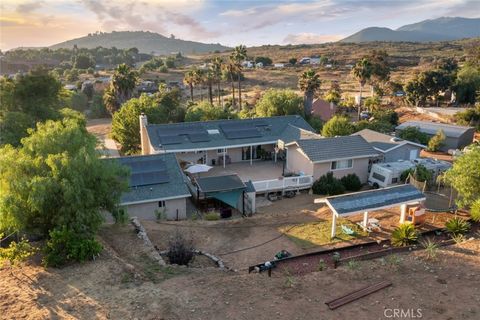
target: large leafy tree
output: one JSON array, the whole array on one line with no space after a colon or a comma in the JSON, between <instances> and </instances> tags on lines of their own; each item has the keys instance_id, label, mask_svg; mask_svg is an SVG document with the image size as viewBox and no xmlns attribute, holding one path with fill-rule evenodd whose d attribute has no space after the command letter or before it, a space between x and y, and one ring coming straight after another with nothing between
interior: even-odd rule
<instances>
[{"instance_id":1,"label":"large leafy tree","mask_svg":"<svg viewBox=\"0 0 480 320\"><path fill-rule=\"evenodd\" d=\"M220 106L216 106L206 101L204 101L190 107L187 111L185 117L185 121L189 122L194 121L204 121L224 119L228 119L233 117L232 113Z\"/></svg>"},{"instance_id":2,"label":"large leafy tree","mask_svg":"<svg viewBox=\"0 0 480 320\"><path fill-rule=\"evenodd\" d=\"M44 123L38 123L36 129L29 129L30 136L22 139L22 146L16 149L9 145L0 149L0 230L23 231L49 236L50 231L61 228L66 228L76 233L90 236L94 234L102 222L102 210L114 211L120 196L127 186L125 177L129 173L115 164L108 164L99 159L99 155L95 149L96 143L95 137L88 133L85 127L85 119L79 114L73 111L68 111L69 115L62 120L57 121L49 120Z\"/></svg>"},{"instance_id":3,"label":"large leafy tree","mask_svg":"<svg viewBox=\"0 0 480 320\"><path fill-rule=\"evenodd\" d=\"M342 90L341 90L340 86L337 81L332 81L329 89L326 93L324 97L325 100L329 102L331 102L337 104L340 102L342 94Z\"/></svg>"},{"instance_id":4,"label":"large leafy tree","mask_svg":"<svg viewBox=\"0 0 480 320\"><path fill-rule=\"evenodd\" d=\"M360 85L359 99L358 114L358 119L360 119L361 108L362 102L362 97L363 89L365 85L370 79L372 75L373 71L373 67L372 64L368 58L363 58L355 64L354 68L352 69L352 73L355 78L356 78Z\"/></svg>"},{"instance_id":5,"label":"large leafy tree","mask_svg":"<svg viewBox=\"0 0 480 320\"><path fill-rule=\"evenodd\" d=\"M131 98L133 94L138 78L136 71L129 66L125 64L121 64L115 69L111 82L109 86L105 91L104 96L104 103L107 109L112 114L113 114L120 109L121 105Z\"/></svg>"},{"instance_id":6,"label":"large leafy tree","mask_svg":"<svg viewBox=\"0 0 480 320\"><path fill-rule=\"evenodd\" d=\"M150 97L144 94L137 98L133 98L126 102L120 110L113 115L112 122L112 137L122 145L122 151L127 154L136 154L140 149L140 130L139 117L141 113L146 113L149 123L153 123L158 124L162 123L183 121L183 117L184 113L182 109L179 105L179 91L173 91L169 92L165 91L160 91L157 95Z\"/></svg>"},{"instance_id":7,"label":"large leafy tree","mask_svg":"<svg viewBox=\"0 0 480 320\"><path fill-rule=\"evenodd\" d=\"M256 116L261 117L266 117L286 115L296 114L304 116L304 114L302 102L302 98L297 95L294 91L290 90L286 90L269 89L265 93L255 106L255 110Z\"/></svg>"},{"instance_id":8,"label":"large leafy tree","mask_svg":"<svg viewBox=\"0 0 480 320\"><path fill-rule=\"evenodd\" d=\"M315 94L320 88L321 84L321 80L318 74L312 69L309 69L302 73L299 79L298 84L299 89L304 93L304 112L306 117L310 117L312 110L313 99Z\"/></svg>"},{"instance_id":9,"label":"large leafy tree","mask_svg":"<svg viewBox=\"0 0 480 320\"><path fill-rule=\"evenodd\" d=\"M459 157L454 163L452 168L445 173L445 180L449 183L458 191L459 197L457 200L457 204L462 207L470 207L476 202L480 202L480 147L474 147L472 150Z\"/></svg>"},{"instance_id":10,"label":"large leafy tree","mask_svg":"<svg viewBox=\"0 0 480 320\"><path fill-rule=\"evenodd\" d=\"M425 85L425 83L421 81L421 79L417 76L405 85L406 99L409 103L418 106L424 105L426 101L428 96L428 90Z\"/></svg>"},{"instance_id":11,"label":"large leafy tree","mask_svg":"<svg viewBox=\"0 0 480 320\"><path fill-rule=\"evenodd\" d=\"M370 81L377 94L383 95L383 91L383 86L389 81L390 75L390 67L388 61L388 53L384 50L373 50L369 57L370 62L371 60L372 68L372 72Z\"/></svg>"},{"instance_id":12,"label":"large leafy tree","mask_svg":"<svg viewBox=\"0 0 480 320\"><path fill-rule=\"evenodd\" d=\"M321 135L327 137L344 136L352 134L355 130L354 126L348 118L340 116L335 116L323 125Z\"/></svg>"}]
</instances>

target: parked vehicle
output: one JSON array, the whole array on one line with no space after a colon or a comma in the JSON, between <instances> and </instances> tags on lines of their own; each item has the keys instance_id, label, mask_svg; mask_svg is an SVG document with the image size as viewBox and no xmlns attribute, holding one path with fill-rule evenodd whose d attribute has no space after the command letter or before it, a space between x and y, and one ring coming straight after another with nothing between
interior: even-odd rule
<instances>
[{"instance_id":1,"label":"parked vehicle","mask_svg":"<svg viewBox=\"0 0 480 320\"><path fill-rule=\"evenodd\" d=\"M368 180L368 184L374 187L374 188L385 187L401 183L400 177L404 171L414 168L418 165L422 165L433 172L433 177L436 178L441 173L447 170L451 167L451 164L445 161L436 160L428 158L418 158L410 161L405 161L401 160L396 162L373 164L370 173Z\"/></svg>"}]
</instances>

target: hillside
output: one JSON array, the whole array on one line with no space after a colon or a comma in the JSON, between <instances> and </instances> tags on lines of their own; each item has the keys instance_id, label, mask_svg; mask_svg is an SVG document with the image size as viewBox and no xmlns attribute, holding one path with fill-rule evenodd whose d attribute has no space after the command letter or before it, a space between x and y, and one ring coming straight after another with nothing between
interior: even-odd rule
<instances>
[{"instance_id":1,"label":"hillside","mask_svg":"<svg viewBox=\"0 0 480 320\"><path fill-rule=\"evenodd\" d=\"M84 48L94 48L100 46L108 48L113 47L121 49L136 47L143 53L153 53L159 55L170 54L173 52L181 52L185 54L198 53L204 53L217 51L223 51L230 48L217 44L209 44L185 40L168 38L156 33L140 31L129 31L115 32L109 33L92 34L79 38L70 40L50 46L51 49L67 48L71 48L75 45Z\"/></svg>"},{"instance_id":2,"label":"hillside","mask_svg":"<svg viewBox=\"0 0 480 320\"><path fill-rule=\"evenodd\" d=\"M456 17L443 17L438 19L426 20L412 24L403 26L395 30L387 28L375 27L366 28L346 38L339 41L353 43L377 41L408 42L419 42L442 41L476 37L480 37L480 18L473 19Z\"/></svg>"}]
</instances>

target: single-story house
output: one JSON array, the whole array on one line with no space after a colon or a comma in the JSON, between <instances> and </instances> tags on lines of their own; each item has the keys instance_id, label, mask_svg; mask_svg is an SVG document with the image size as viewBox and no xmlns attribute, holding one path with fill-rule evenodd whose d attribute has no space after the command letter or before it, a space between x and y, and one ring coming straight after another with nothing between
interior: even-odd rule
<instances>
[{"instance_id":1,"label":"single-story house","mask_svg":"<svg viewBox=\"0 0 480 320\"><path fill-rule=\"evenodd\" d=\"M314 130L302 117L295 115L262 118L206 121L165 124L149 124L146 115L140 115L142 154L175 153L179 161L212 165L227 165L231 163L246 161L251 162L266 156L270 159L274 158L283 145L299 139L306 138L319 137Z\"/></svg>"},{"instance_id":2,"label":"single-story house","mask_svg":"<svg viewBox=\"0 0 480 320\"><path fill-rule=\"evenodd\" d=\"M446 137L445 144L440 150L445 152L451 149L461 149L468 145L470 145L473 141L475 130L473 127L461 126L433 122L421 121L408 121L403 123L396 127L396 135L398 136L402 130L408 127L416 127L422 132L426 134L431 137L435 135L439 130L443 131Z\"/></svg>"},{"instance_id":3,"label":"single-story house","mask_svg":"<svg viewBox=\"0 0 480 320\"><path fill-rule=\"evenodd\" d=\"M104 161L118 161L122 164L130 168L129 190L121 196L120 205L125 208L130 216L136 216L142 219L156 219L156 212L162 213L168 220L177 220L186 218L187 202L191 194L186 184L186 179L179 166L174 154L157 154L159 155L137 156L131 156L112 159L107 159Z\"/></svg>"},{"instance_id":4,"label":"single-story house","mask_svg":"<svg viewBox=\"0 0 480 320\"><path fill-rule=\"evenodd\" d=\"M335 114L337 110L337 106L333 102L329 102L322 99L317 99L313 102L312 107L312 115L320 118L325 122L331 119Z\"/></svg>"},{"instance_id":5,"label":"single-story house","mask_svg":"<svg viewBox=\"0 0 480 320\"><path fill-rule=\"evenodd\" d=\"M380 155L362 136L356 136L346 136L330 138L316 139L308 139L298 140L287 144L287 161L286 166L291 171L298 172L302 172L307 175L311 175L316 179L329 172L333 172L335 177L340 178L351 173L355 173L360 179L362 183L366 183L368 179L369 160Z\"/></svg>"},{"instance_id":6,"label":"single-story house","mask_svg":"<svg viewBox=\"0 0 480 320\"><path fill-rule=\"evenodd\" d=\"M400 160L411 160L419 158L421 150L427 148L424 145L401 139L397 137L385 134L369 129L364 129L351 135L361 136L377 151L382 155L382 162L394 162Z\"/></svg>"}]
</instances>

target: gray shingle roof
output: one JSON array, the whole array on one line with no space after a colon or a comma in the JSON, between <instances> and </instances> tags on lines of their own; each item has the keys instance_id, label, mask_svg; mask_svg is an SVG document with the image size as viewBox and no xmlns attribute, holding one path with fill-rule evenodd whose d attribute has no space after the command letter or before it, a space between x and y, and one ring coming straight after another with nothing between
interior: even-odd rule
<instances>
[{"instance_id":1,"label":"gray shingle roof","mask_svg":"<svg viewBox=\"0 0 480 320\"><path fill-rule=\"evenodd\" d=\"M345 215L368 211L370 211L384 207L400 205L401 204L411 202L421 201L425 199L425 195L413 186L409 184L386 188L367 191L337 196L329 197L326 198L326 202L340 215Z\"/></svg>"},{"instance_id":2,"label":"gray shingle roof","mask_svg":"<svg viewBox=\"0 0 480 320\"><path fill-rule=\"evenodd\" d=\"M405 140L392 136L368 129L364 129L351 135L357 135L361 136L374 147L379 149L383 151L386 151L390 149L399 145L402 145L406 143L418 145L420 148L420 145L407 140Z\"/></svg>"},{"instance_id":3,"label":"gray shingle roof","mask_svg":"<svg viewBox=\"0 0 480 320\"><path fill-rule=\"evenodd\" d=\"M378 152L364 139L360 136L343 136L340 137L317 139L298 140L296 143L312 162L325 162L340 159L346 159L370 157L379 156Z\"/></svg>"},{"instance_id":4,"label":"gray shingle roof","mask_svg":"<svg viewBox=\"0 0 480 320\"><path fill-rule=\"evenodd\" d=\"M244 189L247 187L235 173L231 175L217 176L205 177L196 179L197 184L201 192L207 193L208 192L215 192L228 191L240 189Z\"/></svg>"},{"instance_id":5,"label":"gray shingle roof","mask_svg":"<svg viewBox=\"0 0 480 320\"><path fill-rule=\"evenodd\" d=\"M150 166L157 160L163 161L166 167L166 170L168 174L168 182L144 186L130 187L128 191L123 194L121 198L121 204L124 204L138 202L148 202L148 200L154 200L158 201L164 199L182 197L190 197L191 195L185 183L185 178L179 166L176 158L174 154L159 154L155 155L122 157L113 159L106 159L106 161L118 161L125 166L134 163L140 167L142 163L148 164Z\"/></svg>"},{"instance_id":6,"label":"gray shingle roof","mask_svg":"<svg viewBox=\"0 0 480 320\"><path fill-rule=\"evenodd\" d=\"M401 130L407 127L417 127L420 131L431 135L435 135L440 129L444 131L445 135L448 137L458 138L459 137L469 130L473 130L475 128L464 126L460 126L440 123L421 121L408 121L403 123L396 127L397 130Z\"/></svg>"},{"instance_id":7,"label":"gray shingle roof","mask_svg":"<svg viewBox=\"0 0 480 320\"><path fill-rule=\"evenodd\" d=\"M148 135L152 146L157 150L163 149L168 151L200 149L200 150L220 148L226 146L235 146L275 142L280 139L286 143L299 139L305 132L300 129L314 132L313 128L301 117L297 115L249 119L220 120L197 122L186 122L170 124L151 124L147 126ZM222 129L226 127L255 125L255 123L262 123L266 125L258 127L261 134L257 137L230 139L229 140ZM178 139L178 143L170 144L163 144L159 135L169 135L176 132L189 130L194 131L207 131L214 132L218 131L218 133L209 133L207 141L192 142L190 137L186 134L173 139ZM198 140L206 140L201 138Z\"/></svg>"}]
</instances>

